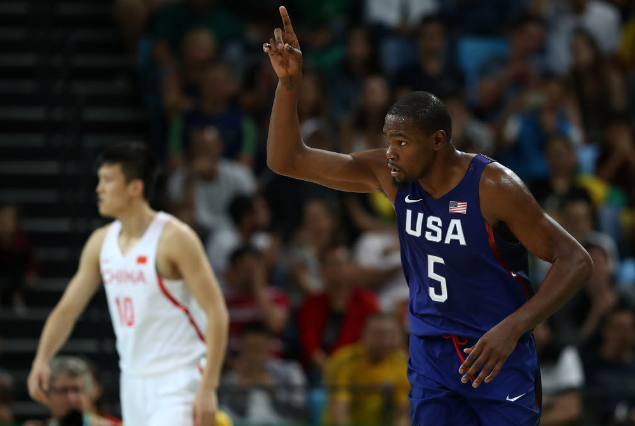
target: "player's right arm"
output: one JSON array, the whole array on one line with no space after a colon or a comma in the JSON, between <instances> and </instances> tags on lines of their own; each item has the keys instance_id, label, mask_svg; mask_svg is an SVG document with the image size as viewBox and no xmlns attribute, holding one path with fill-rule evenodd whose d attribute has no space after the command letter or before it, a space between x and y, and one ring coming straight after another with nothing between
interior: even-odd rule
<instances>
[{"instance_id":1,"label":"player's right arm","mask_svg":"<svg viewBox=\"0 0 635 426\"><path fill-rule=\"evenodd\" d=\"M342 154L307 147L302 141L297 110L297 102L301 84L302 68L302 54L288 14L284 7L279 7L284 26L284 32L279 28L274 29L274 38L264 44L263 49L269 56L273 67L279 79L271 116L267 145L267 164L274 172L299 179L313 182L335 189L354 192L374 192L379 191L393 193L384 150L378 149L351 154Z\"/></svg>"},{"instance_id":2,"label":"player's right arm","mask_svg":"<svg viewBox=\"0 0 635 426\"><path fill-rule=\"evenodd\" d=\"M45 393L48 389L49 371L48 364L67 340L75 323L98 288L101 282L101 277L99 265L99 256L102 244L108 227L103 227L93 232L82 252L78 269L61 298L47 319L40 339L37 351L28 380L29 395L35 400L43 403L46 399Z\"/></svg>"}]
</instances>

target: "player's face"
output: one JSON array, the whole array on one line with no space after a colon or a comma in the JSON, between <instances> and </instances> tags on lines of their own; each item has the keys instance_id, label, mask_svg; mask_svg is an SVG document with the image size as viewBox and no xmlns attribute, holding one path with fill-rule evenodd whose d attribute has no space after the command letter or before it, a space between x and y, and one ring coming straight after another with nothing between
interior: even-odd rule
<instances>
[{"instance_id":1,"label":"player's face","mask_svg":"<svg viewBox=\"0 0 635 426\"><path fill-rule=\"evenodd\" d=\"M425 176L432 161L435 149L434 136L427 136L413 124L411 118L392 115L386 115L383 132L388 144L386 155L393 183L397 187L403 188Z\"/></svg>"},{"instance_id":2,"label":"player's face","mask_svg":"<svg viewBox=\"0 0 635 426\"><path fill-rule=\"evenodd\" d=\"M48 406L53 418L59 418L64 416L71 410L78 410L83 411L85 402L85 397L86 391L83 377L71 377L65 374L59 374L50 385L49 391Z\"/></svg>"},{"instance_id":3,"label":"player's face","mask_svg":"<svg viewBox=\"0 0 635 426\"><path fill-rule=\"evenodd\" d=\"M115 217L130 206L130 201L141 194L142 197L142 185L140 180L133 180L130 182L126 182L125 176L119 164L105 164L98 169L98 184L96 190L98 198L98 206L100 215L110 217Z\"/></svg>"}]
</instances>

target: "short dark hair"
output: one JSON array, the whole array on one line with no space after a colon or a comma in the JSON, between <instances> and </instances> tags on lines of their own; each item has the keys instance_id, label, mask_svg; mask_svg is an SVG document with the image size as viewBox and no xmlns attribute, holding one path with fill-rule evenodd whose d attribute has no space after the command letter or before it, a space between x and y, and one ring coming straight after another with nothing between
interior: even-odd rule
<instances>
[{"instance_id":1,"label":"short dark hair","mask_svg":"<svg viewBox=\"0 0 635 426\"><path fill-rule=\"evenodd\" d=\"M569 205L578 202L583 202L587 204L593 208L593 201L589 193L585 188L581 187L575 186L568 191L563 197L560 204L560 208L563 209Z\"/></svg>"},{"instance_id":2,"label":"short dark hair","mask_svg":"<svg viewBox=\"0 0 635 426\"><path fill-rule=\"evenodd\" d=\"M144 197L147 201L150 198L158 172L158 165L156 157L146 144L139 142L132 142L130 143L121 143L107 147L99 156L96 163L97 168L107 164L119 164L121 168L127 183L133 180L138 179L144 183Z\"/></svg>"},{"instance_id":3,"label":"short dark hair","mask_svg":"<svg viewBox=\"0 0 635 426\"><path fill-rule=\"evenodd\" d=\"M430 135L438 130L442 130L446 133L448 141L451 141L452 131L452 120L450 114L445 105L439 98L431 93L422 91L417 91L408 94L393 104L388 110L387 115L392 115L411 118L416 126L427 135Z\"/></svg>"},{"instance_id":4,"label":"short dark hair","mask_svg":"<svg viewBox=\"0 0 635 426\"><path fill-rule=\"evenodd\" d=\"M259 257L261 256L261 253L255 248L249 245L245 245L236 249L231 253L230 258L230 265L234 265L243 257L250 254Z\"/></svg>"},{"instance_id":5,"label":"short dark hair","mask_svg":"<svg viewBox=\"0 0 635 426\"><path fill-rule=\"evenodd\" d=\"M228 210L230 216L234 224L238 226L242 220L245 216L254 212L255 210L255 205L254 198L250 196L244 195L236 195L232 200L229 205Z\"/></svg>"}]
</instances>

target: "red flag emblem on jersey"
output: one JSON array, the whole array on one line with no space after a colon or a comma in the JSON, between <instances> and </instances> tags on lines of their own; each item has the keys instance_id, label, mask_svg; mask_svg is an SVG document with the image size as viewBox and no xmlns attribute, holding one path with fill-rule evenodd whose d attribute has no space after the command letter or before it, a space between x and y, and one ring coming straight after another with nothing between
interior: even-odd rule
<instances>
[{"instance_id":1,"label":"red flag emblem on jersey","mask_svg":"<svg viewBox=\"0 0 635 426\"><path fill-rule=\"evenodd\" d=\"M457 213L466 214L467 208L467 202L462 202L450 201L449 206L449 213Z\"/></svg>"},{"instance_id":2,"label":"red flag emblem on jersey","mask_svg":"<svg viewBox=\"0 0 635 426\"><path fill-rule=\"evenodd\" d=\"M138 264L146 264L147 260L147 256L138 256L136 262Z\"/></svg>"}]
</instances>

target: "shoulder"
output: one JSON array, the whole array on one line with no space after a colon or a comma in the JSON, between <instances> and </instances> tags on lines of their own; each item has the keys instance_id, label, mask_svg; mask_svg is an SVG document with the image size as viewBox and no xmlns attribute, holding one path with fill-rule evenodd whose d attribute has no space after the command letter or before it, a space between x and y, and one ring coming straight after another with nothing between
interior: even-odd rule
<instances>
[{"instance_id":1,"label":"shoulder","mask_svg":"<svg viewBox=\"0 0 635 426\"><path fill-rule=\"evenodd\" d=\"M177 251L182 249L193 243L201 244L200 239L193 229L180 220L172 216L166 223L162 233L160 242L164 249L171 251Z\"/></svg>"},{"instance_id":2,"label":"shoulder","mask_svg":"<svg viewBox=\"0 0 635 426\"><path fill-rule=\"evenodd\" d=\"M98 251L100 250L108 232L110 228L115 222L110 223L100 227L94 230L87 241L85 247L88 250L94 250Z\"/></svg>"},{"instance_id":3,"label":"shoulder","mask_svg":"<svg viewBox=\"0 0 635 426\"><path fill-rule=\"evenodd\" d=\"M329 363L332 366L338 366L340 367L355 364L359 359L364 357L366 350L365 346L361 341L356 343L350 344L343 347L336 351L330 358Z\"/></svg>"},{"instance_id":4,"label":"shoulder","mask_svg":"<svg viewBox=\"0 0 635 426\"><path fill-rule=\"evenodd\" d=\"M480 185L480 193L486 195L491 192L514 191L521 189L527 191L526 186L523 182L513 171L497 162L492 162L486 165L481 176Z\"/></svg>"}]
</instances>

